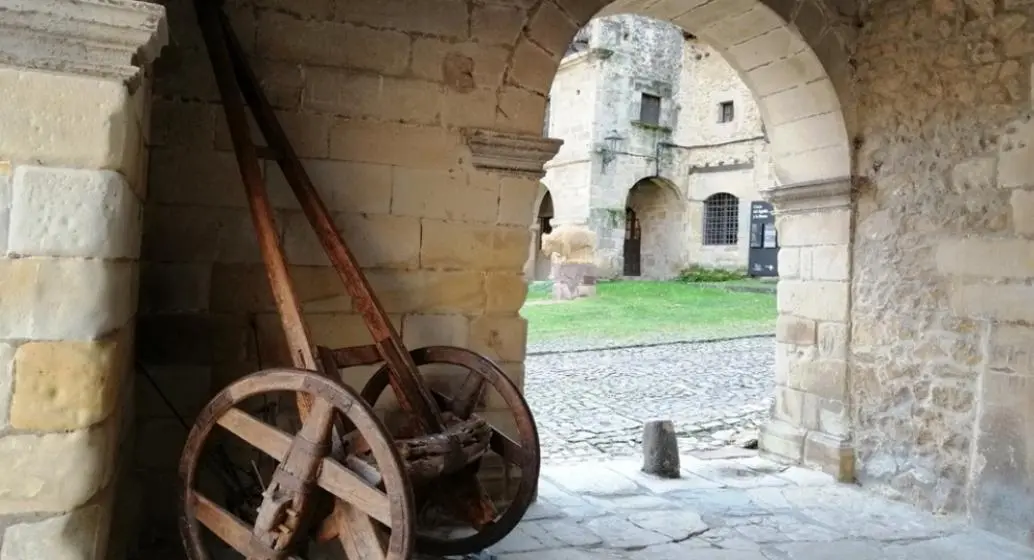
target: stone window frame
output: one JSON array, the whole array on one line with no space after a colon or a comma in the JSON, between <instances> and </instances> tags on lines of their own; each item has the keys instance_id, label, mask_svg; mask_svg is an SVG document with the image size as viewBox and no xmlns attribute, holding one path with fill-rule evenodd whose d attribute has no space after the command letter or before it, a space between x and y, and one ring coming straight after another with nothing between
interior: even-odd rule
<instances>
[{"instance_id":1,"label":"stone window frame","mask_svg":"<svg viewBox=\"0 0 1034 560\"><path fill-rule=\"evenodd\" d=\"M640 91L639 122L647 125L656 126L660 126L661 122L663 100L661 96L650 92Z\"/></svg>"},{"instance_id":2,"label":"stone window frame","mask_svg":"<svg viewBox=\"0 0 1034 560\"><path fill-rule=\"evenodd\" d=\"M730 193L724 192L718 192L707 197L703 203L704 208L702 224L702 245L707 246L730 246L737 245L739 241L740 198Z\"/></svg>"},{"instance_id":3,"label":"stone window frame","mask_svg":"<svg viewBox=\"0 0 1034 560\"><path fill-rule=\"evenodd\" d=\"M719 101L718 108L718 124L728 124L735 121L735 104L734 100Z\"/></svg>"}]
</instances>

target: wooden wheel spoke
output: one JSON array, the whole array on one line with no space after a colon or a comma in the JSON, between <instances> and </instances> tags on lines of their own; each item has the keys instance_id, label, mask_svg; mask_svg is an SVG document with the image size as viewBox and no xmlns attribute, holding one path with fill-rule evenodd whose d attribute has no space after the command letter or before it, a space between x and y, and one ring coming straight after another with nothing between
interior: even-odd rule
<instances>
[{"instance_id":1,"label":"wooden wheel spoke","mask_svg":"<svg viewBox=\"0 0 1034 560\"><path fill-rule=\"evenodd\" d=\"M235 516L207 498L196 492L191 492L189 498L192 502L196 518L199 522L210 530L223 541L248 558L253 556L268 557L273 551L260 545L249 527Z\"/></svg>"},{"instance_id":2,"label":"wooden wheel spoke","mask_svg":"<svg viewBox=\"0 0 1034 560\"><path fill-rule=\"evenodd\" d=\"M464 380L456 397L452 400L450 408L453 413L461 419L468 419L473 413L479 403L485 389L486 382L483 376L476 372L470 372Z\"/></svg>"},{"instance_id":3,"label":"wooden wheel spoke","mask_svg":"<svg viewBox=\"0 0 1034 560\"><path fill-rule=\"evenodd\" d=\"M391 527L391 500L386 494L373 487L361 476L349 469L330 459L324 459L317 483L322 488L367 515Z\"/></svg>"},{"instance_id":4,"label":"wooden wheel spoke","mask_svg":"<svg viewBox=\"0 0 1034 560\"><path fill-rule=\"evenodd\" d=\"M493 427L492 434L489 445L490 449L502 457L507 461L521 467L526 459L525 451L521 445L500 431Z\"/></svg>"},{"instance_id":5,"label":"wooden wheel spoke","mask_svg":"<svg viewBox=\"0 0 1034 560\"><path fill-rule=\"evenodd\" d=\"M278 461L283 461L291 446L292 437L277 428L271 426L236 408L231 408L216 423L240 438Z\"/></svg>"},{"instance_id":6,"label":"wooden wheel spoke","mask_svg":"<svg viewBox=\"0 0 1034 560\"><path fill-rule=\"evenodd\" d=\"M337 519L339 530L338 537L349 560L384 560L386 556L385 550L387 545L384 532L372 522L371 518L350 504L340 501L336 505L333 517Z\"/></svg>"}]
</instances>

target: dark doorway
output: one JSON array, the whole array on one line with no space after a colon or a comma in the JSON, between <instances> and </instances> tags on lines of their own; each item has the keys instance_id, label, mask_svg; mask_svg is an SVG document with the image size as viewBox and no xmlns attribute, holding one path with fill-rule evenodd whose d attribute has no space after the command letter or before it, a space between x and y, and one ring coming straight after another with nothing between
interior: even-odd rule
<instances>
[{"instance_id":1,"label":"dark doorway","mask_svg":"<svg viewBox=\"0 0 1034 560\"><path fill-rule=\"evenodd\" d=\"M641 229L639 221L635 212L632 208L626 208L625 234L623 258L624 264L624 276L641 276Z\"/></svg>"},{"instance_id":2,"label":"dark doorway","mask_svg":"<svg viewBox=\"0 0 1034 560\"><path fill-rule=\"evenodd\" d=\"M540 204L537 215L537 232L535 232L535 242L533 254L534 262L533 272L534 280L544 280L548 279L550 274L551 262L549 256L541 254L541 244L542 236L552 231L552 222L554 215L554 209L551 194L547 191Z\"/></svg>"}]
</instances>

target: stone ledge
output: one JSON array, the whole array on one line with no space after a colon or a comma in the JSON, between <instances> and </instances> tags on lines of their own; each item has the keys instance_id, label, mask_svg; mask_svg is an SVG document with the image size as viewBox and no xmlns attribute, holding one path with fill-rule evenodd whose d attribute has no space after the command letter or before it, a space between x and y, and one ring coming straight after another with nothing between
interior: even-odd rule
<instances>
[{"instance_id":1,"label":"stone ledge","mask_svg":"<svg viewBox=\"0 0 1034 560\"><path fill-rule=\"evenodd\" d=\"M164 6L132 0L33 0L0 0L0 65L62 73L79 74L123 81L133 89L139 84L140 68L153 61L169 40Z\"/></svg>"},{"instance_id":2,"label":"stone ledge","mask_svg":"<svg viewBox=\"0 0 1034 560\"><path fill-rule=\"evenodd\" d=\"M772 419L762 426L760 432L759 445L762 455L781 462L788 462L816 469L831 475L839 482L849 483L855 481L854 460L854 451L849 439L834 436L815 431L809 431L781 420Z\"/></svg>"},{"instance_id":3,"label":"stone ledge","mask_svg":"<svg viewBox=\"0 0 1034 560\"><path fill-rule=\"evenodd\" d=\"M506 172L538 179L544 175L544 165L554 157L564 141L535 135L500 132L484 129L469 129L464 132L465 140L471 152L474 167L481 170Z\"/></svg>"},{"instance_id":4,"label":"stone ledge","mask_svg":"<svg viewBox=\"0 0 1034 560\"><path fill-rule=\"evenodd\" d=\"M762 198L776 206L779 212L805 211L814 210L844 208L850 207L853 187L851 178L846 177L835 179L806 182L763 189L759 192Z\"/></svg>"}]
</instances>

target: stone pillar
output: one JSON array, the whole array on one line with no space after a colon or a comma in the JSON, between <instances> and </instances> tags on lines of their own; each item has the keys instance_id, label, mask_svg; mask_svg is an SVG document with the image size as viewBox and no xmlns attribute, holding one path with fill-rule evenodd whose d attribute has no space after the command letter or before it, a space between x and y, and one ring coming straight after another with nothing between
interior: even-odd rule
<instances>
[{"instance_id":1,"label":"stone pillar","mask_svg":"<svg viewBox=\"0 0 1034 560\"><path fill-rule=\"evenodd\" d=\"M0 558L7 560L98 560L106 557L119 450L125 434L127 388L132 360L136 265L140 244L144 141L147 130L148 87L142 67L153 60L166 38L163 7L125 0L0 0L0 235L0 495Z\"/></svg>"},{"instance_id":2,"label":"stone pillar","mask_svg":"<svg viewBox=\"0 0 1034 560\"><path fill-rule=\"evenodd\" d=\"M854 478L854 453L852 448L847 376L847 365L850 308L851 184L849 178L837 181L777 187L762 194L775 205L780 248L779 257L778 312L776 342L776 390L771 419L761 430L760 446L763 452L828 472L844 482Z\"/></svg>"}]
</instances>

